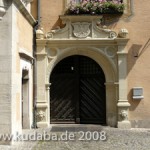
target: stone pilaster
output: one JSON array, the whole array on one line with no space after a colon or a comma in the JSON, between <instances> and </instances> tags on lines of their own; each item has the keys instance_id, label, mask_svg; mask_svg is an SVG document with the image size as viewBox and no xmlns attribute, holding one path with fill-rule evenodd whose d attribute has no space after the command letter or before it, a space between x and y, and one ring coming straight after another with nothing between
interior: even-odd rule
<instances>
[{"instance_id":1,"label":"stone pilaster","mask_svg":"<svg viewBox=\"0 0 150 150\"><path fill-rule=\"evenodd\" d=\"M40 127L48 127L49 125L49 121L48 116L49 112L48 103L47 95L47 91L49 91L47 86L47 84L45 88L45 76L46 72L47 58L46 47L46 43L44 41L37 43L37 51L36 55L37 59L37 67L38 65L37 70L37 115L36 113L37 119L37 126Z\"/></svg>"},{"instance_id":2,"label":"stone pilaster","mask_svg":"<svg viewBox=\"0 0 150 150\"><path fill-rule=\"evenodd\" d=\"M116 82L107 82L105 83L106 91L106 100L109 102L106 102L107 118L106 116L107 125L111 126L112 127L116 127L117 123L117 111L116 104L118 97L118 83Z\"/></svg>"},{"instance_id":3,"label":"stone pilaster","mask_svg":"<svg viewBox=\"0 0 150 150\"><path fill-rule=\"evenodd\" d=\"M118 108L118 128L131 128L131 125L129 120L128 119L128 110L130 106L130 105L127 98L127 78L126 80L127 76L127 53L125 49L126 44L128 41L128 39L116 39L118 46L118 53L117 51L118 58L118 76L119 88L118 86L119 90L119 99L117 104Z\"/></svg>"}]
</instances>

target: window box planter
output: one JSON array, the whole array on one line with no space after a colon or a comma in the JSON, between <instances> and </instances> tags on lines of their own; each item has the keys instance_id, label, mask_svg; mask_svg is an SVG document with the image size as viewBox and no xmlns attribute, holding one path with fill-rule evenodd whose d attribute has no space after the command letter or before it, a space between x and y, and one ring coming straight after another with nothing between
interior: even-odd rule
<instances>
[{"instance_id":1,"label":"window box planter","mask_svg":"<svg viewBox=\"0 0 150 150\"><path fill-rule=\"evenodd\" d=\"M111 14L123 14L125 7L124 3L121 3L120 0L112 0L114 1L106 0L82 0L81 2L77 3L75 3L71 1L68 5L65 12L65 15L81 15L85 14L92 15Z\"/></svg>"}]
</instances>

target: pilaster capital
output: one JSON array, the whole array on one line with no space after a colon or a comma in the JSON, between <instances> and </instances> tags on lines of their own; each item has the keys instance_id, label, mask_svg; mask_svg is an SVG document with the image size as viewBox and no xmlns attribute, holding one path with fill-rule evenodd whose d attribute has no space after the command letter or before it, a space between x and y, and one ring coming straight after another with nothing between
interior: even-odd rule
<instances>
[{"instance_id":1,"label":"pilaster capital","mask_svg":"<svg viewBox=\"0 0 150 150\"><path fill-rule=\"evenodd\" d=\"M128 100L119 100L117 106L120 107L128 107L126 108L130 107L130 102L129 104Z\"/></svg>"}]
</instances>

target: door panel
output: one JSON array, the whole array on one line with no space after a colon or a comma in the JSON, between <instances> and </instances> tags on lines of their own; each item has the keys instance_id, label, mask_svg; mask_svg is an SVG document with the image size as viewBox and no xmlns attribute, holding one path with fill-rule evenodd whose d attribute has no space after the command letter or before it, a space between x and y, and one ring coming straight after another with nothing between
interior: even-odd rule
<instances>
[{"instance_id":1,"label":"door panel","mask_svg":"<svg viewBox=\"0 0 150 150\"><path fill-rule=\"evenodd\" d=\"M105 101L104 96L105 98L104 92L105 94L104 89L101 85L102 84L97 84L98 78L94 77L89 77L85 78L85 77L80 79L80 118L81 122L79 123L94 123L105 124L105 105Z\"/></svg>"},{"instance_id":2,"label":"door panel","mask_svg":"<svg viewBox=\"0 0 150 150\"><path fill-rule=\"evenodd\" d=\"M50 105L51 109L50 110L51 118L51 122L62 123L67 121L76 123L75 122L75 103L74 99L75 97L74 86L75 80L72 78L68 76L68 77L59 76L52 79L54 81L51 86L51 98Z\"/></svg>"}]
</instances>

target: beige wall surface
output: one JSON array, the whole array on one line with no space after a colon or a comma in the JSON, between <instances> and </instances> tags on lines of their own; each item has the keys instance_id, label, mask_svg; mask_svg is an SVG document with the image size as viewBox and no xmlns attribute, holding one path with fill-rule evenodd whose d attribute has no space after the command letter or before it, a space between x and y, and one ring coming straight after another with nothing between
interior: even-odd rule
<instances>
[{"instance_id":1,"label":"beige wall surface","mask_svg":"<svg viewBox=\"0 0 150 150\"><path fill-rule=\"evenodd\" d=\"M138 120L147 120L147 122L150 115L150 91L149 93L150 87L150 65L149 61L150 51L150 12L149 14L150 6L150 1L148 0L133 0L135 1L131 1L131 13L132 14L124 15L118 19L114 19L110 18L109 17L110 21L106 22L107 27L108 26L117 32L122 28L126 28L129 32L129 37L130 41L128 43L126 47L126 49L128 53L128 72L127 76L128 84L128 99L131 106L129 110L129 120L137 121ZM60 24L59 15L62 15L64 10L64 4L65 0L41 0L41 25L44 29L44 32L46 32ZM144 99L142 100L133 100L132 97L132 88L134 87L143 87L144 91Z\"/></svg>"},{"instance_id":2,"label":"beige wall surface","mask_svg":"<svg viewBox=\"0 0 150 150\"><path fill-rule=\"evenodd\" d=\"M63 10L64 6L64 0L42 0L41 3L41 24L45 31L46 32L51 30L49 29L53 29L51 28L55 27L60 24L60 21L58 16L61 15L64 9Z\"/></svg>"},{"instance_id":3,"label":"beige wall surface","mask_svg":"<svg viewBox=\"0 0 150 150\"><path fill-rule=\"evenodd\" d=\"M150 99L149 101L150 95L150 91L149 93L150 87L150 65L149 61L150 51L150 16L149 12L150 6L150 1L148 0L137 0L139 1L134 1L133 6L133 16L123 22L122 20L118 26L123 26L129 30L129 35L130 41L127 47L128 53L128 77L127 75L128 81L128 97L129 101L131 104L129 115L131 120L148 120L150 115ZM132 88L135 87L143 87L144 91L144 99L140 101L141 100L133 100L132 97Z\"/></svg>"},{"instance_id":4,"label":"beige wall surface","mask_svg":"<svg viewBox=\"0 0 150 150\"><path fill-rule=\"evenodd\" d=\"M17 14L17 27L19 34L18 32L19 36L18 34L19 38L19 43L18 43L19 45L18 46L24 49L28 52L32 54L32 50L33 46L32 48L33 44L32 45L33 41L33 29L31 25L29 23L23 16L19 11Z\"/></svg>"},{"instance_id":5,"label":"beige wall surface","mask_svg":"<svg viewBox=\"0 0 150 150\"><path fill-rule=\"evenodd\" d=\"M38 8L37 4L37 0L33 0L31 3L31 13L33 17L37 20L37 6Z\"/></svg>"},{"instance_id":6,"label":"beige wall surface","mask_svg":"<svg viewBox=\"0 0 150 150\"><path fill-rule=\"evenodd\" d=\"M32 72L32 66L30 61L24 58L20 57L19 53L21 52L27 55L32 56L33 54L33 28L31 25L22 14L14 4L12 4L12 51L11 49L12 55L12 63L11 61L12 71L11 76L12 82L12 86L11 84L12 89L11 93L12 105L11 115L12 113L12 133L19 132L22 130L22 71L24 67L28 67L27 68L29 71L30 76L29 78L30 82L29 87L29 102L32 104L32 98L33 100L32 93L32 76L31 78ZM29 113L32 115L32 112ZM31 108L31 104L29 109Z\"/></svg>"}]
</instances>

